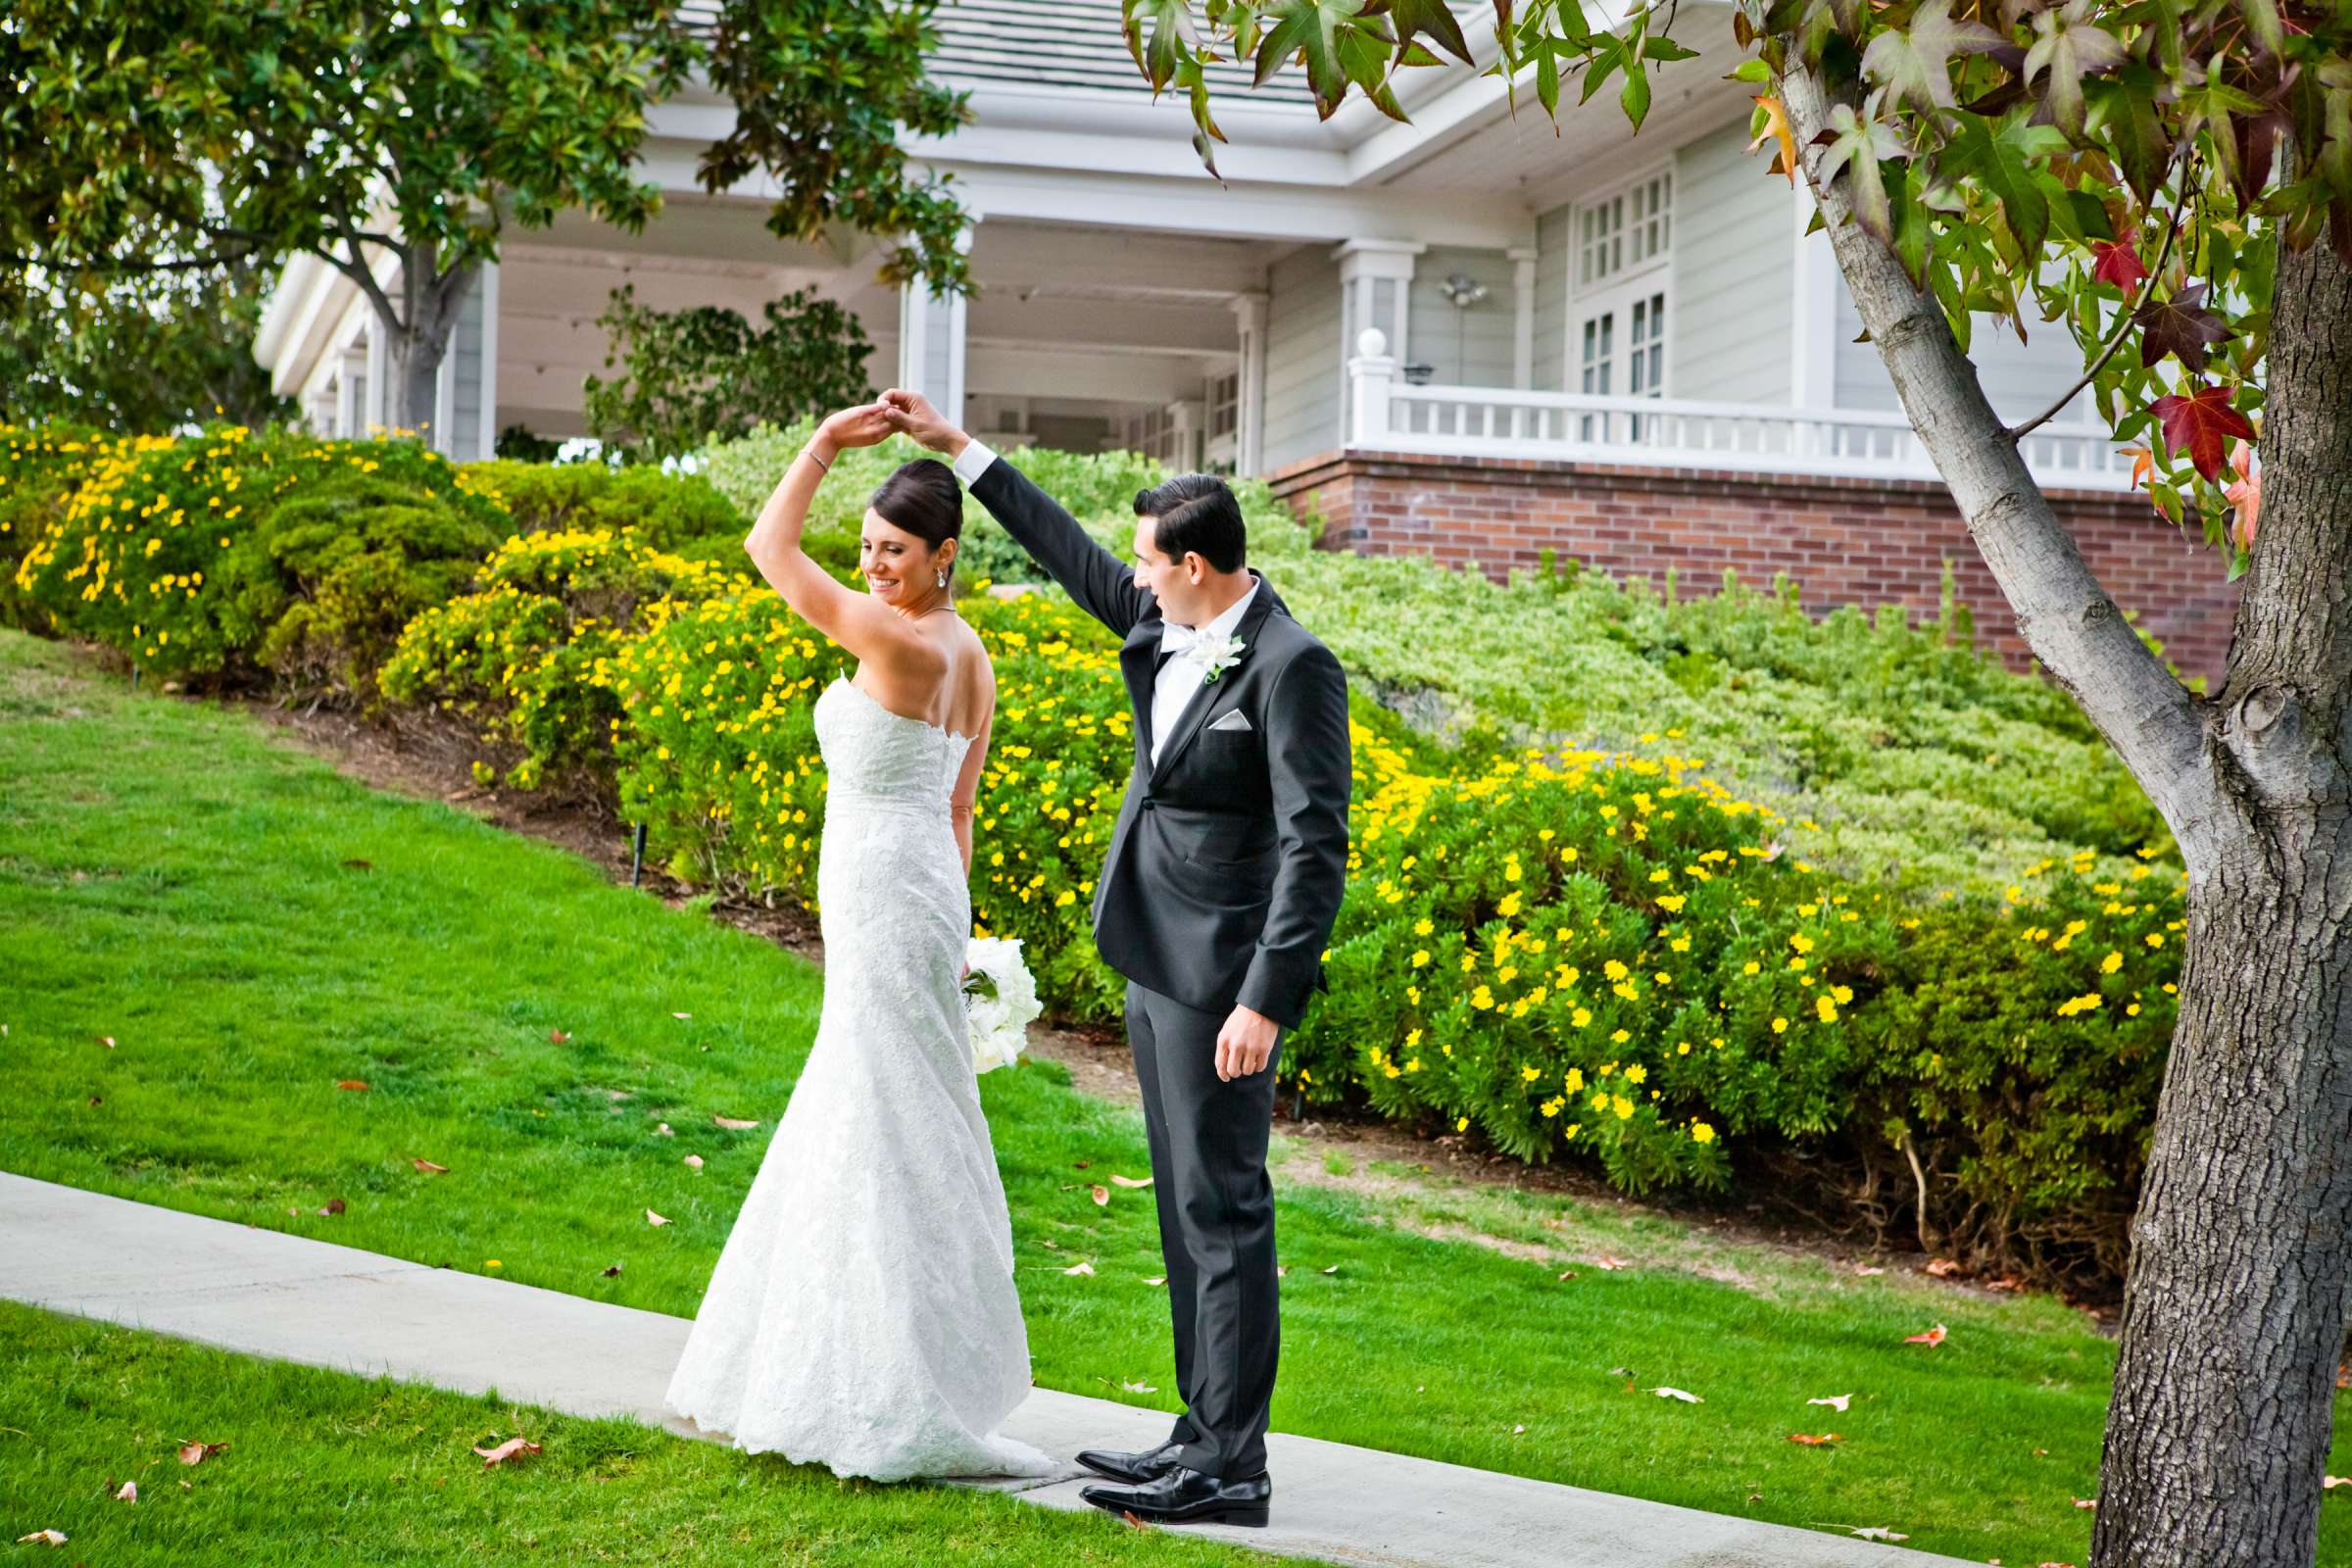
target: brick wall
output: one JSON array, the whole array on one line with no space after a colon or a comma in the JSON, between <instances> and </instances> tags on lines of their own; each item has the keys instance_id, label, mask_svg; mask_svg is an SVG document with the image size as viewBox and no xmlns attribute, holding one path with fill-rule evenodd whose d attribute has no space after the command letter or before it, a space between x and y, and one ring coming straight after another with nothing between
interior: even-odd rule
<instances>
[{"instance_id":1,"label":"brick wall","mask_svg":"<svg viewBox=\"0 0 2352 1568\"><path fill-rule=\"evenodd\" d=\"M1718 591L1727 566L1757 588L1785 570L1808 611L1899 602L1915 622L1936 612L1942 561L1951 560L1959 601L1970 608L1980 638L2020 670L2030 658L2007 606L1944 486L1928 481L1885 481L1523 460L1468 459L1350 451L1294 464L1270 476L1273 488L1302 519L1322 518L1324 546L1374 554L1421 553L1450 566L1476 564L1497 577L1512 566L1536 566L1544 548L1619 576L1646 575L1661 588L1672 565L1682 598ZM2118 606L2132 612L2185 675L2205 674L2218 689L2238 594L2219 555L2166 522L2139 494L2053 490L2048 499Z\"/></svg>"}]
</instances>

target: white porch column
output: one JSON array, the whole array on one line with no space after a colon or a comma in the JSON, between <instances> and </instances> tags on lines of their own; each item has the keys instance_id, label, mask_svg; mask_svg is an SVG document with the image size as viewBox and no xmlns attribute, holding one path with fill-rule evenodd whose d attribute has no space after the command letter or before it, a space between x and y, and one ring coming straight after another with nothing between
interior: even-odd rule
<instances>
[{"instance_id":1,"label":"white porch column","mask_svg":"<svg viewBox=\"0 0 2352 1568\"><path fill-rule=\"evenodd\" d=\"M1398 361L1389 353L1386 335L1376 327L1367 327L1357 335L1355 350L1347 365L1352 414L1347 447L1361 449L1379 448L1388 434L1390 419L1390 394Z\"/></svg>"},{"instance_id":2,"label":"white porch column","mask_svg":"<svg viewBox=\"0 0 2352 1568\"><path fill-rule=\"evenodd\" d=\"M1800 182L1793 193L1791 242L1794 247L1789 323L1790 400L1799 411L1826 410L1835 405L1836 306L1838 267L1827 228L1808 236L1805 230L1817 208L1809 187Z\"/></svg>"},{"instance_id":3,"label":"white porch column","mask_svg":"<svg viewBox=\"0 0 2352 1568\"><path fill-rule=\"evenodd\" d=\"M1164 407L1169 419L1169 466L1183 472L1198 472L1202 466L1205 405L1200 400L1185 399L1171 402Z\"/></svg>"},{"instance_id":4,"label":"white porch column","mask_svg":"<svg viewBox=\"0 0 2352 1568\"><path fill-rule=\"evenodd\" d=\"M360 412L360 424L351 434L364 437L388 424L386 385L389 358L383 342L384 332L380 322L370 317L366 339L366 363L365 405Z\"/></svg>"},{"instance_id":5,"label":"white porch column","mask_svg":"<svg viewBox=\"0 0 2352 1568\"><path fill-rule=\"evenodd\" d=\"M898 385L923 394L947 418L960 426L965 420L968 301L963 295L937 295L919 278L903 285L901 293ZM959 252L969 258L977 219L976 215L959 232L956 243Z\"/></svg>"},{"instance_id":6,"label":"white porch column","mask_svg":"<svg viewBox=\"0 0 2352 1568\"><path fill-rule=\"evenodd\" d=\"M499 318L501 296L499 264L493 262L482 265L475 283L480 299L479 372L479 423L477 453L481 460L493 459L498 432Z\"/></svg>"},{"instance_id":7,"label":"white porch column","mask_svg":"<svg viewBox=\"0 0 2352 1568\"><path fill-rule=\"evenodd\" d=\"M1253 476L1259 471L1262 459L1263 405L1266 363L1265 341L1268 296L1261 292L1238 295L1232 303L1237 321L1239 358L1238 365L1235 472L1240 476Z\"/></svg>"},{"instance_id":8,"label":"white porch column","mask_svg":"<svg viewBox=\"0 0 2352 1568\"><path fill-rule=\"evenodd\" d=\"M1514 265L1514 310L1513 387L1522 390L1532 389L1538 251L1530 247L1514 247L1505 252Z\"/></svg>"},{"instance_id":9,"label":"white porch column","mask_svg":"<svg viewBox=\"0 0 2352 1568\"><path fill-rule=\"evenodd\" d=\"M335 399L329 435L335 438L350 438L360 433L366 415L368 392L367 384L369 358L365 339L341 351L339 370L336 379Z\"/></svg>"},{"instance_id":10,"label":"white porch column","mask_svg":"<svg viewBox=\"0 0 2352 1568\"><path fill-rule=\"evenodd\" d=\"M1348 371L1348 361L1358 350L1359 334L1368 329L1380 329L1400 354L1408 339L1408 303L1416 257L1427 248L1422 242L1381 239L1353 239L1337 246L1332 254L1339 264L1342 293L1341 368L1343 378L1338 436L1347 445L1355 427L1352 406L1352 377ZM1381 415L1385 429L1385 403Z\"/></svg>"}]
</instances>

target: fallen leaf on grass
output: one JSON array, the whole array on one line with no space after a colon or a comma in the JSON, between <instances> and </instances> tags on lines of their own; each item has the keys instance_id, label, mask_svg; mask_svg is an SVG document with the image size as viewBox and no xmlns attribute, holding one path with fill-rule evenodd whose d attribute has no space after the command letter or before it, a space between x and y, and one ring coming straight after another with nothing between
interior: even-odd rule
<instances>
[{"instance_id":1,"label":"fallen leaf on grass","mask_svg":"<svg viewBox=\"0 0 2352 1568\"><path fill-rule=\"evenodd\" d=\"M1883 1275L1886 1272L1884 1267L1864 1265L1858 1263L1852 1268L1852 1273L1858 1277L1869 1277Z\"/></svg>"},{"instance_id":2,"label":"fallen leaf on grass","mask_svg":"<svg viewBox=\"0 0 2352 1568\"><path fill-rule=\"evenodd\" d=\"M712 1120L715 1125L726 1130L754 1130L761 1124L757 1120L746 1120L713 1114Z\"/></svg>"},{"instance_id":3,"label":"fallen leaf on grass","mask_svg":"<svg viewBox=\"0 0 2352 1568\"><path fill-rule=\"evenodd\" d=\"M45 1529L17 1538L19 1543L36 1543L54 1546L65 1544L69 1538L54 1529Z\"/></svg>"},{"instance_id":4,"label":"fallen leaf on grass","mask_svg":"<svg viewBox=\"0 0 2352 1568\"><path fill-rule=\"evenodd\" d=\"M645 1211L645 1215L649 1224L656 1227L668 1225L672 1222L649 1207Z\"/></svg>"},{"instance_id":5,"label":"fallen leaf on grass","mask_svg":"<svg viewBox=\"0 0 2352 1568\"><path fill-rule=\"evenodd\" d=\"M2324 1491L2329 1491L2341 1486L2352 1486L2352 1477L2324 1476Z\"/></svg>"},{"instance_id":6,"label":"fallen leaf on grass","mask_svg":"<svg viewBox=\"0 0 2352 1568\"><path fill-rule=\"evenodd\" d=\"M1148 1277L1144 1282L1148 1285L1158 1287L1166 1285L1166 1276Z\"/></svg>"},{"instance_id":7,"label":"fallen leaf on grass","mask_svg":"<svg viewBox=\"0 0 2352 1568\"><path fill-rule=\"evenodd\" d=\"M540 1446L517 1436L489 1449L475 1447L470 1450L484 1458L486 1469L500 1464L514 1457L537 1455L542 1451Z\"/></svg>"},{"instance_id":8,"label":"fallen leaf on grass","mask_svg":"<svg viewBox=\"0 0 2352 1568\"><path fill-rule=\"evenodd\" d=\"M317 1213L322 1216L339 1216L347 1210L344 1200L338 1198L329 1200L327 1204L318 1209Z\"/></svg>"},{"instance_id":9,"label":"fallen leaf on grass","mask_svg":"<svg viewBox=\"0 0 2352 1568\"><path fill-rule=\"evenodd\" d=\"M1155 1387L1140 1381L1122 1381L1120 1387L1128 1392L1147 1393L1157 1392Z\"/></svg>"},{"instance_id":10,"label":"fallen leaf on grass","mask_svg":"<svg viewBox=\"0 0 2352 1568\"><path fill-rule=\"evenodd\" d=\"M1951 1276L1959 1271L1960 1265L1956 1260L1945 1258L1934 1258L1925 1267L1925 1272L1934 1277L1942 1278Z\"/></svg>"},{"instance_id":11,"label":"fallen leaf on grass","mask_svg":"<svg viewBox=\"0 0 2352 1568\"><path fill-rule=\"evenodd\" d=\"M413 1157L413 1163L418 1172L430 1174L447 1174L450 1168L421 1157Z\"/></svg>"},{"instance_id":12,"label":"fallen leaf on grass","mask_svg":"<svg viewBox=\"0 0 2352 1568\"><path fill-rule=\"evenodd\" d=\"M1605 1254L1592 1261L1596 1267L1609 1271L1620 1270L1631 1266L1626 1260Z\"/></svg>"},{"instance_id":13,"label":"fallen leaf on grass","mask_svg":"<svg viewBox=\"0 0 2352 1568\"><path fill-rule=\"evenodd\" d=\"M658 1136L674 1137L674 1130L665 1122L659 1122L656 1131Z\"/></svg>"},{"instance_id":14,"label":"fallen leaf on grass","mask_svg":"<svg viewBox=\"0 0 2352 1568\"><path fill-rule=\"evenodd\" d=\"M1336 1275L1340 1270L1340 1265L1332 1265L1320 1270L1325 1275Z\"/></svg>"},{"instance_id":15,"label":"fallen leaf on grass","mask_svg":"<svg viewBox=\"0 0 2352 1568\"><path fill-rule=\"evenodd\" d=\"M1152 1186L1153 1178L1135 1179L1114 1173L1110 1178L1113 1185L1133 1189L1144 1189Z\"/></svg>"},{"instance_id":16,"label":"fallen leaf on grass","mask_svg":"<svg viewBox=\"0 0 2352 1568\"><path fill-rule=\"evenodd\" d=\"M1946 1338L1946 1327L1940 1323L1936 1323L1929 1330L1923 1333L1905 1337L1904 1343L1917 1343L1924 1344L1932 1348L1940 1345Z\"/></svg>"},{"instance_id":17,"label":"fallen leaf on grass","mask_svg":"<svg viewBox=\"0 0 2352 1568\"><path fill-rule=\"evenodd\" d=\"M2013 1293L2023 1293L2024 1283L2018 1276L2006 1275L1986 1282L1984 1287L1989 1290Z\"/></svg>"},{"instance_id":18,"label":"fallen leaf on grass","mask_svg":"<svg viewBox=\"0 0 2352 1568\"><path fill-rule=\"evenodd\" d=\"M2094 1510L2097 1506L2097 1499L2095 1495L2087 1498L2078 1496L2072 1498L2073 1506L2078 1509L2088 1510Z\"/></svg>"},{"instance_id":19,"label":"fallen leaf on grass","mask_svg":"<svg viewBox=\"0 0 2352 1568\"><path fill-rule=\"evenodd\" d=\"M1841 1441L1840 1435L1834 1433L1819 1435L1792 1433L1788 1436L1788 1441L1802 1446L1813 1446L1834 1445Z\"/></svg>"},{"instance_id":20,"label":"fallen leaf on grass","mask_svg":"<svg viewBox=\"0 0 2352 1568\"><path fill-rule=\"evenodd\" d=\"M106 1049L112 1050L116 1049L117 1043L115 1037L107 1036L98 1036L96 1041Z\"/></svg>"},{"instance_id":21,"label":"fallen leaf on grass","mask_svg":"<svg viewBox=\"0 0 2352 1568\"><path fill-rule=\"evenodd\" d=\"M622 1271L622 1265L616 1263L603 1271L602 1277L610 1278L619 1275Z\"/></svg>"},{"instance_id":22,"label":"fallen leaf on grass","mask_svg":"<svg viewBox=\"0 0 2352 1568\"><path fill-rule=\"evenodd\" d=\"M568 1043L572 1037L569 1033L560 1029L551 1029L549 1036L550 1043L561 1046Z\"/></svg>"},{"instance_id":23,"label":"fallen leaf on grass","mask_svg":"<svg viewBox=\"0 0 2352 1568\"><path fill-rule=\"evenodd\" d=\"M1648 1390L1656 1396L1676 1399L1684 1402L1696 1403L1704 1402L1702 1397L1683 1390L1665 1386L1660 1386Z\"/></svg>"},{"instance_id":24,"label":"fallen leaf on grass","mask_svg":"<svg viewBox=\"0 0 2352 1568\"><path fill-rule=\"evenodd\" d=\"M1096 1273L1091 1262L1082 1261L1062 1271L1066 1276L1092 1276Z\"/></svg>"},{"instance_id":25,"label":"fallen leaf on grass","mask_svg":"<svg viewBox=\"0 0 2352 1568\"><path fill-rule=\"evenodd\" d=\"M1856 1538L1880 1541L1898 1542L1909 1539L1906 1535L1885 1527L1862 1527L1850 1529L1849 1533Z\"/></svg>"},{"instance_id":26,"label":"fallen leaf on grass","mask_svg":"<svg viewBox=\"0 0 2352 1568\"><path fill-rule=\"evenodd\" d=\"M1099 1184L1090 1186L1090 1195L1094 1202L1098 1205L1107 1205L1110 1196L1106 1188Z\"/></svg>"},{"instance_id":27,"label":"fallen leaf on grass","mask_svg":"<svg viewBox=\"0 0 2352 1568\"><path fill-rule=\"evenodd\" d=\"M195 1465L216 1453L223 1451L228 1445L198 1442L192 1442L178 1447L178 1458L183 1465Z\"/></svg>"},{"instance_id":28,"label":"fallen leaf on grass","mask_svg":"<svg viewBox=\"0 0 2352 1568\"><path fill-rule=\"evenodd\" d=\"M135 1481L127 1481L113 1494L117 1500L135 1503L137 1499L137 1489Z\"/></svg>"},{"instance_id":29,"label":"fallen leaf on grass","mask_svg":"<svg viewBox=\"0 0 2352 1568\"><path fill-rule=\"evenodd\" d=\"M358 870L373 870L372 863L368 859L356 858L342 859L341 863L343 867Z\"/></svg>"},{"instance_id":30,"label":"fallen leaf on grass","mask_svg":"<svg viewBox=\"0 0 2352 1568\"><path fill-rule=\"evenodd\" d=\"M1279 1277L1286 1277L1291 1271L1292 1265L1278 1265L1277 1273Z\"/></svg>"},{"instance_id":31,"label":"fallen leaf on grass","mask_svg":"<svg viewBox=\"0 0 2352 1568\"><path fill-rule=\"evenodd\" d=\"M1120 1514L1121 1520L1134 1529L1140 1531L1147 1531L1149 1528L1143 1520L1131 1510L1122 1510Z\"/></svg>"},{"instance_id":32,"label":"fallen leaf on grass","mask_svg":"<svg viewBox=\"0 0 2352 1568\"><path fill-rule=\"evenodd\" d=\"M1577 1277L1575 1269L1568 1269L1560 1273L1557 1277L1558 1280L1563 1281L1571 1280Z\"/></svg>"},{"instance_id":33,"label":"fallen leaf on grass","mask_svg":"<svg viewBox=\"0 0 2352 1568\"><path fill-rule=\"evenodd\" d=\"M1840 1413L1846 1413L1851 1395L1829 1396L1808 1399L1808 1405L1822 1405L1832 1407Z\"/></svg>"},{"instance_id":34,"label":"fallen leaf on grass","mask_svg":"<svg viewBox=\"0 0 2352 1568\"><path fill-rule=\"evenodd\" d=\"M693 1169L699 1171L704 1168L705 1162L701 1156L696 1154L690 1154L684 1157L684 1164Z\"/></svg>"},{"instance_id":35,"label":"fallen leaf on grass","mask_svg":"<svg viewBox=\"0 0 2352 1568\"><path fill-rule=\"evenodd\" d=\"M342 1080L337 1082L336 1089L345 1091L362 1092L368 1091L369 1087L366 1081L356 1080Z\"/></svg>"},{"instance_id":36,"label":"fallen leaf on grass","mask_svg":"<svg viewBox=\"0 0 2352 1568\"><path fill-rule=\"evenodd\" d=\"M93 1094L89 1099L89 1102L93 1107L102 1103L102 1097Z\"/></svg>"},{"instance_id":37,"label":"fallen leaf on grass","mask_svg":"<svg viewBox=\"0 0 2352 1568\"><path fill-rule=\"evenodd\" d=\"M692 1017L691 1012L683 1011L672 1011L671 1016L676 1019L684 1020Z\"/></svg>"},{"instance_id":38,"label":"fallen leaf on grass","mask_svg":"<svg viewBox=\"0 0 2352 1568\"><path fill-rule=\"evenodd\" d=\"M1086 1169L1091 1168L1091 1161L1082 1159L1073 1162L1073 1168L1078 1169Z\"/></svg>"}]
</instances>

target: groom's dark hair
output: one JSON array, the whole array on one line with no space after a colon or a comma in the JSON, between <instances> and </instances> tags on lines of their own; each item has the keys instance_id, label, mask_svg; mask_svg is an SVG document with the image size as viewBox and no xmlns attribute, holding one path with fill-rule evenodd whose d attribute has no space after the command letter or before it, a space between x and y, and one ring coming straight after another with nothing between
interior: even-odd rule
<instances>
[{"instance_id":1,"label":"groom's dark hair","mask_svg":"<svg viewBox=\"0 0 2352 1568\"><path fill-rule=\"evenodd\" d=\"M1207 473L1186 473L1136 494L1133 508L1137 515L1155 517L1154 542L1161 553L1178 561L1188 552L1200 554L1215 570L1228 573L1240 570L1246 559L1246 525L1237 500L1222 478Z\"/></svg>"}]
</instances>

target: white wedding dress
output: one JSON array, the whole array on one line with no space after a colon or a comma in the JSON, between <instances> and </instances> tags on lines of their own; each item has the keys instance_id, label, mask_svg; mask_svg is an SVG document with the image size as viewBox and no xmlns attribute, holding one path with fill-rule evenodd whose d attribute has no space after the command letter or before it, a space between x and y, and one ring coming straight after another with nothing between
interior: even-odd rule
<instances>
[{"instance_id":1,"label":"white wedding dress","mask_svg":"<svg viewBox=\"0 0 2352 1568\"><path fill-rule=\"evenodd\" d=\"M838 679L818 697L813 720L829 778L817 880L826 970L820 1020L812 1048L716 1265L663 1401L665 1408L746 1450L827 1464L836 1474L893 1481L918 1477L1060 1474L1068 1466L995 1430L1031 1390L1030 1358L1017 1296L1007 1208L979 1099L959 985L971 915L947 800L971 739L887 710L861 689Z\"/></svg>"}]
</instances>

